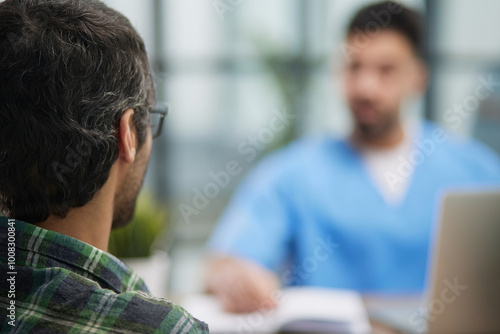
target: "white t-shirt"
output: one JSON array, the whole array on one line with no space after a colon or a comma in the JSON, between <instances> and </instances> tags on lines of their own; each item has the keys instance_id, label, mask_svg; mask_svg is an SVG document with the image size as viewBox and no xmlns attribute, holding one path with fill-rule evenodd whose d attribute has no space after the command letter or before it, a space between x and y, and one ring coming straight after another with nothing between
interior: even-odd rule
<instances>
[{"instance_id":1,"label":"white t-shirt","mask_svg":"<svg viewBox=\"0 0 500 334\"><path fill-rule=\"evenodd\" d=\"M386 202L390 205L398 205L404 200L413 174L413 169L404 173L404 176L401 176L400 169L405 160L407 160L414 148L413 142L416 131L415 127L409 126L405 126L404 132L405 136L404 140L396 147L388 149L377 149L366 147L361 148L361 154L364 160L367 171L375 186ZM391 175L398 175L399 177L395 180Z\"/></svg>"}]
</instances>

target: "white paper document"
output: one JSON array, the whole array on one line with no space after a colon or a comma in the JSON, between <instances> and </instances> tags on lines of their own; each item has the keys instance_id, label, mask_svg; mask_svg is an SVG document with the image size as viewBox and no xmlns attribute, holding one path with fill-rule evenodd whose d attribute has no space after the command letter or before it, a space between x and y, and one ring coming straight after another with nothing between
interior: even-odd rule
<instances>
[{"instance_id":1,"label":"white paper document","mask_svg":"<svg viewBox=\"0 0 500 334\"><path fill-rule=\"evenodd\" d=\"M182 304L193 316L209 324L211 333L218 334L253 333L275 333L281 331L312 333L344 333L361 334L370 333L371 329L369 323L367 314L359 294L352 291L317 288L303 288L285 288L279 296L277 309L269 311L259 311L247 314L233 314L224 312L218 300L209 295L194 295L186 298Z\"/></svg>"}]
</instances>

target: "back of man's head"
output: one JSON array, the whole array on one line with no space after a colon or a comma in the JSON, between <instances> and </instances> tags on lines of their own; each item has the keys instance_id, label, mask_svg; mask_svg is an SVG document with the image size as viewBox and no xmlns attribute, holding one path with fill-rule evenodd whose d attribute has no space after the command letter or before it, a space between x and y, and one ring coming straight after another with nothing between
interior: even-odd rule
<instances>
[{"instance_id":1,"label":"back of man's head","mask_svg":"<svg viewBox=\"0 0 500 334\"><path fill-rule=\"evenodd\" d=\"M124 110L134 109L133 120L140 146L147 136L147 113L154 105L154 90L144 43L125 17L96 0L7 0L0 3L0 125L0 211L12 217L32 223L42 222L52 214L63 218L72 207L81 207L88 203L107 180L112 166L118 156L117 126Z\"/></svg>"}]
</instances>

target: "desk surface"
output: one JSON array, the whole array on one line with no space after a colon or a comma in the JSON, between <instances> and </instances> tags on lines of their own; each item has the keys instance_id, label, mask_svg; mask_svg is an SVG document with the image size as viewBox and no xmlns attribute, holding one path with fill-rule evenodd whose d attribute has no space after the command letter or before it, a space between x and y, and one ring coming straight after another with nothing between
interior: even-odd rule
<instances>
[{"instance_id":1,"label":"desk surface","mask_svg":"<svg viewBox=\"0 0 500 334\"><path fill-rule=\"evenodd\" d=\"M363 296L363 302L369 315L369 316L379 310L383 310L392 309L400 307L406 307L413 306L421 300L421 296L414 296L393 296L389 297L373 296ZM401 332L371 317L370 318L370 323L372 327L372 334L401 334ZM185 298L182 297L177 295L178 296L170 296L170 299L177 303ZM209 321L208 319L204 319L205 321ZM287 333L280 333L283 334L289 334Z\"/></svg>"},{"instance_id":2,"label":"desk surface","mask_svg":"<svg viewBox=\"0 0 500 334\"><path fill-rule=\"evenodd\" d=\"M422 301L422 297L419 295L413 295L409 296L386 297L374 296L364 296L363 301L370 317L370 322L373 330L371 334L400 334L401 332L397 330L392 328L388 325L381 322L373 318L371 315L376 312L380 310L394 309L400 307L404 308L413 307Z\"/></svg>"}]
</instances>

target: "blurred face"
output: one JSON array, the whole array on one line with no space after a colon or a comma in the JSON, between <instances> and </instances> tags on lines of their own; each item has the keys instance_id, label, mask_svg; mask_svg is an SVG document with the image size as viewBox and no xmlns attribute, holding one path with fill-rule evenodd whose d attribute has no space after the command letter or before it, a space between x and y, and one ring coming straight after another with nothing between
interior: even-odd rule
<instances>
[{"instance_id":1,"label":"blurred face","mask_svg":"<svg viewBox=\"0 0 500 334\"><path fill-rule=\"evenodd\" d=\"M112 228L124 226L132 219L135 208L136 200L143 183L149 160L151 154L152 144L152 137L151 130L148 126L148 133L145 140L137 154L134 162L130 167L128 174L124 181L121 185L118 194L115 199L115 205Z\"/></svg>"},{"instance_id":2,"label":"blurred face","mask_svg":"<svg viewBox=\"0 0 500 334\"><path fill-rule=\"evenodd\" d=\"M351 54L351 61L344 65L344 83L345 95L357 128L366 136L382 136L399 125L399 115L400 109L405 99L416 93L420 93L424 90L425 72L423 66L416 56L409 41L400 33L390 30L382 30L378 35L370 38L370 42L361 46L356 44L357 38L356 33L349 35L346 41L351 50L357 50Z\"/></svg>"}]
</instances>

